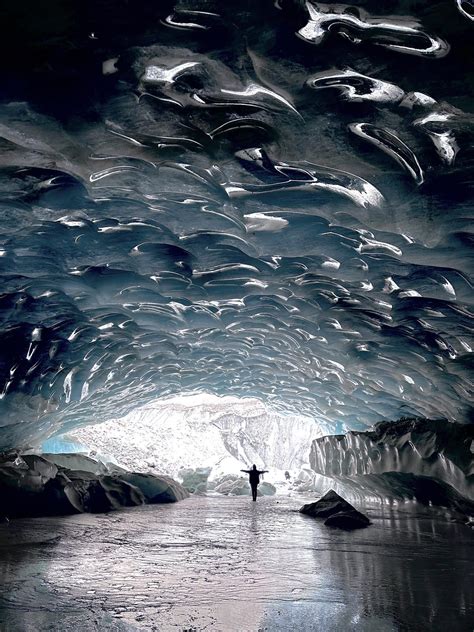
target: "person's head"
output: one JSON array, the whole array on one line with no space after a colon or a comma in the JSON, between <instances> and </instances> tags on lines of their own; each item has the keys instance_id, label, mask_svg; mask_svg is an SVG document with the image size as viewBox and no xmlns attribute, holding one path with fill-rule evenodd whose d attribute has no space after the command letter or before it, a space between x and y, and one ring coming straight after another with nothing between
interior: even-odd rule
<instances>
[{"instance_id":1,"label":"person's head","mask_svg":"<svg viewBox=\"0 0 474 632\"><path fill-rule=\"evenodd\" d=\"M255 464L253 464L252 469L255 470L257 469Z\"/></svg>"}]
</instances>

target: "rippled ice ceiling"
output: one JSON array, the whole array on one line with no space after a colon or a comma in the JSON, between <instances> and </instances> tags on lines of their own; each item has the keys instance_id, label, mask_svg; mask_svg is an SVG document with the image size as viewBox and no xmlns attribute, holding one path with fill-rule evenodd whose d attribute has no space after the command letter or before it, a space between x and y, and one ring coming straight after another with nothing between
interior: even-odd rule
<instances>
[{"instance_id":1,"label":"rippled ice ceiling","mask_svg":"<svg viewBox=\"0 0 474 632\"><path fill-rule=\"evenodd\" d=\"M115 417L152 398L190 391L258 397L277 408L315 416L328 430L363 427L381 419L416 414L469 422L471 409L472 287L469 277L472 263L473 70L474 8L469 0L356 2L352 5L280 0L163 2L114 0L84 2L52 0L46 13L35 3L13 3L3 11L0 185L1 347L0 374L2 445L17 445L76 423Z\"/></svg>"}]
</instances>

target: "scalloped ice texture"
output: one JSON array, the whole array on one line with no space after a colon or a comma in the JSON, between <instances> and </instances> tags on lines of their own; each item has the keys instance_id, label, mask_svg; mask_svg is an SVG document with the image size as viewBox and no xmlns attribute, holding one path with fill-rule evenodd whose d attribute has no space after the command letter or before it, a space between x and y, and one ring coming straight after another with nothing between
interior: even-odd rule
<instances>
[{"instance_id":1,"label":"scalloped ice texture","mask_svg":"<svg viewBox=\"0 0 474 632\"><path fill-rule=\"evenodd\" d=\"M12 4L6 9L0 64L5 89L0 106L0 449L36 444L49 435L91 422L116 418L156 398L195 392L258 398L276 410L313 416L327 432L361 429L381 419L412 415L471 422L472 310L471 259L473 133L472 96L472 19L462 2L417 3L417 15L407 16L411 3L367 1L357 7L285 0L262 2L114 2L52 2L46 17L33 1L27 12Z\"/></svg>"},{"instance_id":2,"label":"scalloped ice texture","mask_svg":"<svg viewBox=\"0 0 474 632\"><path fill-rule=\"evenodd\" d=\"M375 425L374 430L363 432L349 432L345 435L328 436L315 439L312 443L309 459L311 467L316 473L330 478L355 480L363 488L365 482L368 489L375 488L379 485L384 489L391 478L384 475L389 474L395 482L393 491L402 486L397 478L396 473L413 474L446 482L453 487L464 496L474 499L474 425L447 424L445 420L403 419L396 422L381 422Z\"/></svg>"}]
</instances>

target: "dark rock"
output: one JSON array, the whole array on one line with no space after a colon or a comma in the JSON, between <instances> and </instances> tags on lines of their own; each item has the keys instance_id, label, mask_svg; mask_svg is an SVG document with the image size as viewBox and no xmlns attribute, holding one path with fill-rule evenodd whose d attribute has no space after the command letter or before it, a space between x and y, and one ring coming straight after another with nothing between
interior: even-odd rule
<instances>
[{"instance_id":1,"label":"dark rock","mask_svg":"<svg viewBox=\"0 0 474 632\"><path fill-rule=\"evenodd\" d=\"M106 475L97 477L89 472L79 472L67 470L61 470L53 480L49 481L45 487L45 495L47 499L45 506L49 507L48 515L52 514L59 515L84 512L97 513L105 512L123 507L136 506L143 504L145 500L143 495L139 489L115 476Z\"/></svg>"},{"instance_id":2,"label":"dark rock","mask_svg":"<svg viewBox=\"0 0 474 632\"><path fill-rule=\"evenodd\" d=\"M337 513L350 511L355 509L352 505L339 496L334 490L330 490L321 498L316 502L304 505L299 512L312 516L312 517L325 518Z\"/></svg>"},{"instance_id":3,"label":"dark rock","mask_svg":"<svg viewBox=\"0 0 474 632\"><path fill-rule=\"evenodd\" d=\"M337 494L334 490L330 490L319 500L314 503L304 505L300 510L300 512L316 518L326 518L325 524L329 526L334 526L349 530L368 526L370 522L366 516L357 510L349 503Z\"/></svg>"},{"instance_id":4,"label":"dark rock","mask_svg":"<svg viewBox=\"0 0 474 632\"><path fill-rule=\"evenodd\" d=\"M114 508L101 484L99 480L92 480L88 479L80 480L77 479L71 482L72 487L78 495L80 499L81 511L89 513L100 513L107 512Z\"/></svg>"},{"instance_id":5,"label":"dark rock","mask_svg":"<svg viewBox=\"0 0 474 632\"><path fill-rule=\"evenodd\" d=\"M350 530L367 527L371 524L369 519L363 514L356 510L351 511L345 511L331 515L325 520L324 524L328 526L337 527L346 530Z\"/></svg>"},{"instance_id":6,"label":"dark rock","mask_svg":"<svg viewBox=\"0 0 474 632\"><path fill-rule=\"evenodd\" d=\"M67 468L50 462L44 456L26 455L0 460L0 516L17 517L63 515L85 512L98 513L145 503L168 503L186 498L189 494L181 485L169 477L132 473L121 470L106 474L90 471L96 469L95 461L80 456L76 462L74 455L64 455L65 459L57 459L63 463L86 466L84 470Z\"/></svg>"}]
</instances>

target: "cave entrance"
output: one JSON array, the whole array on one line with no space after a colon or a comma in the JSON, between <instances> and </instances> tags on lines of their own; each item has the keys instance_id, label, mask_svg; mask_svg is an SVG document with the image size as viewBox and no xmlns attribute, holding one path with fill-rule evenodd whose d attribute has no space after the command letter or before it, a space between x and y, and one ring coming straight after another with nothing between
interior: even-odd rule
<instances>
[{"instance_id":1,"label":"cave entrance","mask_svg":"<svg viewBox=\"0 0 474 632\"><path fill-rule=\"evenodd\" d=\"M163 473L181 480L196 475L196 480L207 479L211 481L230 480L240 476L239 471L255 463L258 468L269 470L268 480L283 485L295 480L306 470L310 469L308 461L312 441L324 433L315 420L309 417L278 414L257 398L220 397L206 393L200 393L170 398L159 398L135 409L124 417L80 428L66 434L47 439L42 446L43 452L76 452L138 472Z\"/></svg>"}]
</instances>

